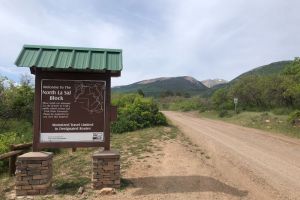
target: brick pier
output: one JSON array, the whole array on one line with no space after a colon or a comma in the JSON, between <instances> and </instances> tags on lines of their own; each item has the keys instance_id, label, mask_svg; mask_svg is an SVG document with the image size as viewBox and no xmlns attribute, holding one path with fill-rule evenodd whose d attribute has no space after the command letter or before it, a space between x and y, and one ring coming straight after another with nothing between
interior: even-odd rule
<instances>
[{"instance_id":1,"label":"brick pier","mask_svg":"<svg viewBox=\"0 0 300 200\"><path fill-rule=\"evenodd\" d=\"M95 152L92 156L93 164L93 171L92 178L93 188L96 189L101 189L105 187L118 188L120 188L120 155L118 151L114 150L109 150L111 151L99 151Z\"/></svg>"},{"instance_id":2,"label":"brick pier","mask_svg":"<svg viewBox=\"0 0 300 200\"><path fill-rule=\"evenodd\" d=\"M53 154L48 152L29 152L18 157L16 164L16 195L18 196L33 195L46 194L51 187L52 171L52 162Z\"/></svg>"}]
</instances>

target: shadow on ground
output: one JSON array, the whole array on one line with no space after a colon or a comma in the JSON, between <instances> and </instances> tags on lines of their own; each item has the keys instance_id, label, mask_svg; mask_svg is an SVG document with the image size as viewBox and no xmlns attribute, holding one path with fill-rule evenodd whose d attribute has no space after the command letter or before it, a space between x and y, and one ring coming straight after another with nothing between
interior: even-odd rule
<instances>
[{"instance_id":1,"label":"shadow on ground","mask_svg":"<svg viewBox=\"0 0 300 200\"><path fill-rule=\"evenodd\" d=\"M139 195L162 194L178 193L201 192L208 192L223 193L235 196L242 197L247 195L248 191L244 190L240 190L236 188L221 182L211 177L203 176L165 176L163 177L146 177L126 179L129 182L136 188L140 188L132 195Z\"/></svg>"}]
</instances>

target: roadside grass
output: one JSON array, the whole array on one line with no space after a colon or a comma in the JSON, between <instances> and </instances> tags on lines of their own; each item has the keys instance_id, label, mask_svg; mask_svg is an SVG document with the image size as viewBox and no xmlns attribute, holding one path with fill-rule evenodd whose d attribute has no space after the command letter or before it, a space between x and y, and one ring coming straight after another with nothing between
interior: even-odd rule
<instances>
[{"instance_id":1,"label":"roadside grass","mask_svg":"<svg viewBox=\"0 0 300 200\"><path fill-rule=\"evenodd\" d=\"M91 187L92 165L91 155L97 148L78 148L76 152L72 152L70 149L63 149L54 155L53 166L53 185L55 197L53 194L46 196L37 197L36 199L62 199L67 198L70 196L80 199L87 198L95 194ZM111 143L112 148L120 151L121 157L121 174L124 174L125 170L135 161L145 158L142 154L147 153L151 153L160 150L160 146L156 144L160 141L175 139L179 132L174 126L160 126L136 131L119 134L112 134ZM14 184L14 178L10 178L7 174L3 174L0 178L0 199L5 196L6 193L12 192ZM130 185L127 180L121 178L121 189L123 189ZM85 191L83 195L77 194L79 187L84 187Z\"/></svg>"},{"instance_id":2,"label":"roadside grass","mask_svg":"<svg viewBox=\"0 0 300 200\"><path fill-rule=\"evenodd\" d=\"M205 112L200 112L199 116L208 118L213 119L221 120L227 122L247 127L255 128L275 133L283 134L292 137L300 138L300 129L299 127L295 127L288 123L288 116L286 115L277 115L271 112L242 112L238 114L231 114L230 116L226 117L219 117L217 112L215 111L207 111Z\"/></svg>"}]
</instances>

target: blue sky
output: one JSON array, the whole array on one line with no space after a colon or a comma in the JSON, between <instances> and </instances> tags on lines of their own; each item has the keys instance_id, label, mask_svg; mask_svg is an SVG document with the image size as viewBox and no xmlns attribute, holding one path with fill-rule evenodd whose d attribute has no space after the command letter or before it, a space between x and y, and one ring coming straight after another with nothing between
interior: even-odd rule
<instances>
[{"instance_id":1,"label":"blue sky","mask_svg":"<svg viewBox=\"0 0 300 200\"><path fill-rule=\"evenodd\" d=\"M16 81L20 78L21 74L29 73L29 69L15 67L14 62L23 44L32 44L113 48L123 49L124 68L122 73L122 77L113 79L113 86L127 84L145 79L167 76L192 76L200 80L211 78L221 78L229 80L246 71L258 66L281 60L290 60L300 55L300 1L294 0L186 0L179 1L171 0L125 0L109 0L105 1L99 0L62 0L58 1L48 0L0 0L0 74Z\"/></svg>"}]
</instances>

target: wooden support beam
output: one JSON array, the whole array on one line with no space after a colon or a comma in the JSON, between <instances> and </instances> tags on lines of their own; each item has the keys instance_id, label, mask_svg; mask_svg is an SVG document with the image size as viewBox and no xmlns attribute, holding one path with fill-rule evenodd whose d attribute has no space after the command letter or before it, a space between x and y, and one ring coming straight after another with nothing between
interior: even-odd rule
<instances>
[{"instance_id":1,"label":"wooden support beam","mask_svg":"<svg viewBox=\"0 0 300 200\"><path fill-rule=\"evenodd\" d=\"M32 143L27 143L23 144L11 145L11 150L19 150L28 149L32 147Z\"/></svg>"},{"instance_id":2,"label":"wooden support beam","mask_svg":"<svg viewBox=\"0 0 300 200\"><path fill-rule=\"evenodd\" d=\"M16 151L11 151L0 155L0 160L2 160L10 157L13 156L21 154L23 151L24 150L14 150Z\"/></svg>"}]
</instances>

